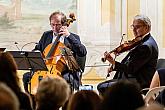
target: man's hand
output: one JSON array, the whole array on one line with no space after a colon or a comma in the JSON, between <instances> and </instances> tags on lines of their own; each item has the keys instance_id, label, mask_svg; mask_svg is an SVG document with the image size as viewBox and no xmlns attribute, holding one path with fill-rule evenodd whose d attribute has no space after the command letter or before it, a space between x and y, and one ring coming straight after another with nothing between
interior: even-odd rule
<instances>
[{"instance_id":1,"label":"man's hand","mask_svg":"<svg viewBox=\"0 0 165 110\"><path fill-rule=\"evenodd\" d=\"M107 50L104 54L104 56L106 59L107 60L113 65L115 64L115 60L112 58L111 53L108 53Z\"/></svg>"},{"instance_id":2,"label":"man's hand","mask_svg":"<svg viewBox=\"0 0 165 110\"><path fill-rule=\"evenodd\" d=\"M67 26L62 26L60 29L59 34L65 37L70 35L69 31L68 30Z\"/></svg>"},{"instance_id":3,"label":"man's hand","mask_svg":"<svg viewBox=\"0 0 165 110\"><path fill-rule=\"evenodd\" d=\"M113 71L112 66L110 66L107 71L107 73L111 73Z\"/></svg>"}]
</instances>

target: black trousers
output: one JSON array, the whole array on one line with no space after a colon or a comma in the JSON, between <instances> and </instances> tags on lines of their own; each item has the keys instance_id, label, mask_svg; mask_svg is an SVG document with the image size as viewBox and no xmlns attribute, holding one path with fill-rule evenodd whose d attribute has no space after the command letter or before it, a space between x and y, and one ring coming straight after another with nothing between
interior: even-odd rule
<instances>
[{"instance_id":1,"label":"black trousers","mask_svg":"<svg viewBox=\"0 0 165 110\"><path fill-rule=\"evenodd\" d=\"M23 83L25 92L29 93L28 86L32 77L31 72L27 72L23 74Z\"/></svg>"},{"instance_id":2,"label":"black trousers","mask_svg":"<svg viewBox=\"0 0 165 110\"><path fill-rule=\"evenodd\" d=\"M118 79L111 79L113 80L108 80L104 82L99 83L97 87L97 89L99 92L99 94L103 95L108 87L112 86L112 85L118 81Z\"/></svg>"},{"instance_id":3,"label":"black trousers","mask_svg":"<svg viewBox=\"0 0 165 110\"><path fill-rule=\"evenodd\" d=\"M99 94L103 95L107 89L108 88L114 84L115 83L119 81L120 80L127 80L132 82L135 83L140 86L137 81L136 78L122 78L118 79L114 79L108 80L104 82L99 83L97 87L97 89L99 92Z\"/></svg>"}]
</instances>

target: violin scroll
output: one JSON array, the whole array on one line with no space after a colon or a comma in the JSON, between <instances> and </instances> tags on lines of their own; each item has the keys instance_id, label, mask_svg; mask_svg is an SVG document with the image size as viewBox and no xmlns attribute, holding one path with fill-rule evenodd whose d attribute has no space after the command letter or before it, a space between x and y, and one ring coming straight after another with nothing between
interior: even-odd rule
<instances>
[{"instance_id":1,"label":"violin scroll","mask_svg":"<svg viewBox=\"0 0 165 110\"><path fill-rule=\"evenodd\" d=\"M103 62L106 62L106 58L104 57L105 58L101 58L102 63Z\"/></svg>"}]
</instances>

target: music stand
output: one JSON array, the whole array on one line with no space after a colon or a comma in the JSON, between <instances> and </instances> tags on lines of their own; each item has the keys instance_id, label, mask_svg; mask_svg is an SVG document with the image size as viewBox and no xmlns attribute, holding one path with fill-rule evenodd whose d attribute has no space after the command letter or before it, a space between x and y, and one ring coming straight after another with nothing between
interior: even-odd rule
<instances>
[{"instance_id":1,"label":"music stand","mask_svg":"<svg viewBox=\"0 0 165 110\"><path fill-rule=\"evenodd\" d=\"M29 81L30 87L30 94L31 92L31 79L34 74L34 72L39 71L37 70L44 71L48 71L47 66L46 66L44 61L42 57L40 52L23 51L22 51L7 51L10 52L12 54L15 60L18 67L18 70L30 70L30 83Z\"/></svg>"}]
</instances>

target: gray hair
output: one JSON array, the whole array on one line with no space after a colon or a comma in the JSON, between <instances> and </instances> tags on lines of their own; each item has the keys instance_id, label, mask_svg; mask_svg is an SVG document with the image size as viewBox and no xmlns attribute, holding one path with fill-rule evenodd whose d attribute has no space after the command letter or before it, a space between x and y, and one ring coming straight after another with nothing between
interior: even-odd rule
<instances>
[{"instance_id":1,"label":"gray hair","mask_svg":"<svg viewBox=\"0 0 165 110\"><path fill-rule=\"evenodd\" d=\"M145 15L136 15L134 18L134 20L140 20L144 22L147 26L151 27L151 22L149 18Z\"/></svg>"}]
</instances>

